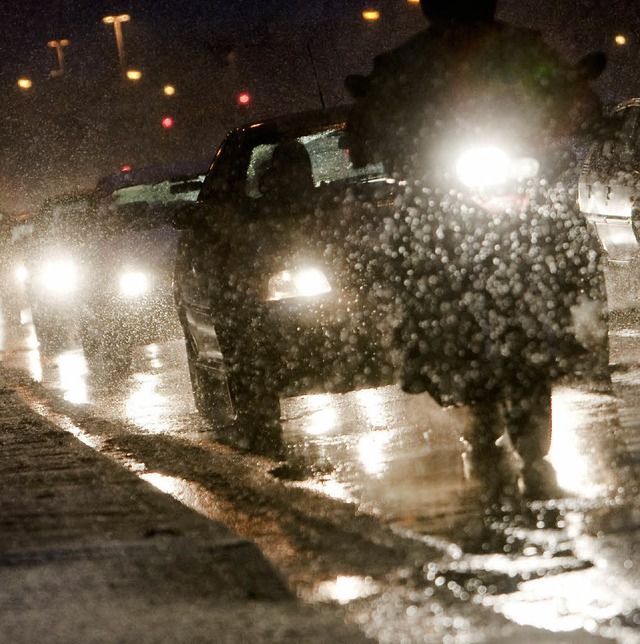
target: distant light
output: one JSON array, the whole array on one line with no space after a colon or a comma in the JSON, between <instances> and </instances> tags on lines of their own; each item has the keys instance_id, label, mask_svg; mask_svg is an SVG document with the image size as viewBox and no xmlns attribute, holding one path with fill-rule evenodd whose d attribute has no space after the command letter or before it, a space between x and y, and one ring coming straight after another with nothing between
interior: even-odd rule
<instances>
[{"instance_id":1,"label":"distant light","mask_svg":"<svg viewBox=\"0 0 640 644\"><path fill-rule=\"evenodd\" d=\"M122 14L117 16L105 16L102 20L103 23L108 24L112 24L118 22L126 22L130 20L130 16L127 14Z\"/></svg>"},{"instance_id":2,"label":"distant light","mask_svg":"<svg viewBox=\"0 0 640 644\"><path fill-rule=\"evenodd\" d=\"M130 172L132 170L132 166L127 164L121 167L121 172L126 173L126 172Z\"/></svg>"},{"instance_id":3,"label":"distant light","mask_svg":"<svg viewBox=\"0 0 640 644\"><path fill-rule=\"evenodd\" d=\"M377 21L380 17L380 13L378 10L370 9L362 12L362 17L367 21Z\"/></svg>"},{"instance_id":4,"label":"distant light","mask_svg":"<svg viewBox=\"0 0 640 644\"><path fill-rule=\"evenodd\" d=\"M170 116L166 116L161 119L161 124L164 129L168 129L172 128L175 122L173 118Z\"/></svg>"},{"instance_id":5,"label":"distant light","mask_svg":"<svg viewBox=\"0 0 640 644\"><path fill-rule=\"evenodd\" d=\"M240 105L247 105L251 102L251 97L249 93L244 92L239 94L237 100Z\"/></svg>"},{"instance_id":6,"label":"distant light","mask_svg":"<svg viewBox=\"0 0 640 644\"><path fill-rule=\"evenodd\" d=\"M408 3L413 4L419 4L420 0L407 0Z\"/></svg>"},{"instance_id":7,"label":"distant light","mask_svg":"<svg viewBox=\"0 0 640 644\"><path fill-rule=\"evenodd\" d=\"M616 44L622 46L626 44L627 44L627 39L624 35L620 34L619 34L615 36L614 40Z\"/></svg>"},{"instance_id":8,"label":"distant light","mask_svg":"<svg viewBox=\"0 0 640 644\"><path fill-rule=\"evenodd\" d=\"M163 93L167 96L174 96L176 91L174 86L172 85L165 85L163 89Z\"/></svg>"},{"instance_id":9,"label":"distant light","mask_svg":"<svg viewBox=\"0 0 640 644\"><path fill-rule=\"evenodd\" d=\"M26 78L20 78L17 82L18 87L22 89L30 89L32 86L32 82L30 79Z\"/></svg>"},{"instance_id":10,"label":"distant light","mask_svg":"<svg viewBox=\"0 0 640 644\"><path fill-rule=\"evenodd\" d=\"M126 71L126 76L129 80L136 81L141 79L142 75L141 71L133 69L131 69Z\"/></svg>"}]
</instances>

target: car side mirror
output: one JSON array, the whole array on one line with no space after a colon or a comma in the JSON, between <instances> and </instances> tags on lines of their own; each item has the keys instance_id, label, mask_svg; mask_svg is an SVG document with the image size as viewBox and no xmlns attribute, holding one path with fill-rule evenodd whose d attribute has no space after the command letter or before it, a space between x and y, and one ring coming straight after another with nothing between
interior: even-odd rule
<instances>
[{"instance_id":1,"label":"car side mirror","mask_svg":"<svg viewBox=\"0 0 640 644\"><path fill-rule=\"evenodd\" d=\"M192 227L203 219L202 206L199 202L193 202L184 205L175 212L172 217L172 226L178 230L186 230Z\"/></svg>"}]
</instances>

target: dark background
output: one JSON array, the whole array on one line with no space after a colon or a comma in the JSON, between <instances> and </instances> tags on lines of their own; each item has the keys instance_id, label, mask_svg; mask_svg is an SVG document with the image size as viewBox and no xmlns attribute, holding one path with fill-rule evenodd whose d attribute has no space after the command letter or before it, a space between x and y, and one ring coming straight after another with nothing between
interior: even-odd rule
<instances>
[{"instance_id":1,"label":"dark background","mask_svg":"<svg viewBox=\"0 0 640 644\"><path fill-rule=\"evenodd\" d=\"M123 164L138 166L156 163L209 162L226 130L237 125L277 114L319 107L322 99L328 106L347 101L342 82L347 73L370 71L373 55L405 39L425 25L419 6L404 0L320 0L304 2L297 0L170 1L166 0L109 1L69 0L2 2L0 86L0 210L15 212L33 209L45 196L93 186L99 177L119 170ZM499 18L539 29L573 61L596 48L609 54L610 64L597 86L607 104L638 94L640 18L637 0L503 0L499 7ZM143 76L138 83L123 79L119 69L113 26L101 23L103 15L131 14L131 21L122 25L127 67L142 70ZM65 75L55 79L48 74L58 66L55 50L46 46L49 39L70 39L65 50ZM378 8L381 20L369 24L360 17L364 8ZM15 83L22 75L34 81L31 90L20 90ZM236 97L244 90L253 98L248 106L239 106ZM166 82L176 86L176 95L168 98L161 91ZM167 131L161 127L162 116L173 116L175 125ZM628 38L627 46L618 47L612 39L619 32Z\"/></svg>"}]
</instances>

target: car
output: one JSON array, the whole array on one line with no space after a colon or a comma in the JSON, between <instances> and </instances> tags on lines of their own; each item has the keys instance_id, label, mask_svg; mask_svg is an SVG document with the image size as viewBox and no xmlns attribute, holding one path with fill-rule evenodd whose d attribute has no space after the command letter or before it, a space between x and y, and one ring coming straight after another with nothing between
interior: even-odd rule
<instances>
[{"instance_id":1,"label":"car","mask_svg":"<svg viewBox=\"0 0 640 644\"><path fill-rule=\"evenodd\" d=\"M640 183L638 179L638 169L640 162L640 98L632 98L616 105L610 112L600 133L592 143L581 165L578 186L578 200L580 208L595 229L605 256L609 310L617 314L631 312L640 306L640 282L637 278L640 259Z\"/></svg>"},{"instance_id":2,"label":"car","mask_svg":"<svg viewBox=\"0 0 640 644\"><path fill-rule=\"evenodd\" d=\"M637 173L640 160L640 98L633 98L619 104L612 110L602 134L591 146L581 167L578 189L579 206L596 228L600 240L609 260L613 262L629 262L638 258L640 230L640 184Z\"/></svg>"},{"instance_id":3,"label":"car","mask_svg":"<svg viewBox=\"0 0 640 644\"><path fill-rule=\"evenodd\" d=\"M2 257L0 261L0 270L2 274L2 291L0 295L0 299L2 306L2 321L6 326L19 327L23 321L23 315L28 306L25 289L26 272L25 261L25 251L33 230L32 218L30 213L25 212L15 215L4 213L0 214L0 243L2 247Z\"/></svg>"},{"instance_id":4,"label":"car","mask_svg":"<svg viewBox=\"0 0 640 644\"><path fill-rule=\"evenodd\" d=\"M229 133L218 149L196 204L182 212L174 223L181 231L174 278L175 301L185 337L187 358L196 408L217 428L220 437L250 450L277 443L281 434L280 397L316 391L344 391L396 382L401 362L395 348L404 304L421 296L402 257L412 253L410 244L424 234L423 220L403 212L412 186L389 177L380 163L355 168L350 161L345 122L348 108L340 107L251 123ZM595 298L587 316L599 345L584 371L593 371L591 361L608 374L608 348L601 273L595 272L589 295ZM458 188L452 198L463 200L465 212L474 212L480 202L491 221L502 222L510 232L510 218L496 216L522 200L519 191L500 196L493 211L484 203L494 193L468 189L466 198ZM463 243L475 238L473 218L462 224L453 218L450 237ZM589 246L584 248L585 269L596 270L597 251L591 249L591 236L584 234ZM547 319L530 306L522 316L522 325L544 323ZM524 254L513 261L535 266L537 254ZM487 273L496 279L513 278L515 272ZM518 234L528 235L528 229L518 223ZM550 306L542 299L539 307L544 314ZM474 315L465 329L480 324ZM573 351L581 343L574 338L569 344ZM467 267L462 265L459 276L467 275ZM518 210L518 221L527 211ZM534 217L533 228L541 225Z\"/></svg>"},{"instance_id":5,"label":"car","mask_svg":"<svg viewBox=\"0 0 640 644\"><path fill-rule=\"evenodd\" d=\"M80 281L85 271L84 260L84 249L86 245L86 232L95 218L96 196L92 191L65 193L45 200L37 210L33 219L33 228L25 256L26 280L25 286L33 324L41 353L50 354L62 348L77 334L78 322L78 309L80 305Z\"/></svg>"},{"instance_id":6,"label":"car","mask_svg":"<svg viewBox=\"0 0 640 644\"><path fill-rule=\"evenodd\" d=\"M383 266L366 260L368 246L372 259L379 244L378 228L393 201L394 182L387 178L380 164L355 169L344 143L346 108L338 107L253 123L230 132L217 152L195 206L183 212L174 224L181 229L174 279L175 300L186 341L187 356L196 406L203 415L221 428L228 424L237 443L251 448L261 441L276 441L280 430L280 396L316 391L344 391L394 381L394 362L389 340L393 324L380 299Z\"/></svg>"},{"instance_id":7,"label":"car","mask_svg":"<svg viewBox=\"0 0 640 644\"><path fill-rule=\"evenodd\" d=\"M186 166L146 167L103 178L96 187L97 206L94 220L86 230L83 258L88 277L83 283L82 304L79 310L80 336L85 355L90 363L99 362L111 369L124 370L130 366L134 346L170 337L179 333L172 295L172 278L178 235L171 224L178 211L196 199L205 175L205 166L194 164Z\"/></svg>"}]
</instances>

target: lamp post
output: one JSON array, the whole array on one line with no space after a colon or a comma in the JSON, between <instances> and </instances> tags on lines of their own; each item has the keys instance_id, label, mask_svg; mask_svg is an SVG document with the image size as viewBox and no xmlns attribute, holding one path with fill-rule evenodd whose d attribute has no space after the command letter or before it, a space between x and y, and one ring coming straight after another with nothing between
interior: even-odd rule
<instances>
[{"instance_id":1,"label":"lamp post","mask_svg":"<svg viewBox=\"0 0 640 644\"><path fill-rule=\"evenodd\" d=\"M48 42L48 46L52 48L56 49L57 56L58 62L58 69L55 69L50 72L50 77L59 77L63 76L64 72L64 55L63 48L69 45L69 39L62 39L60 40L52 40Z\"/></svg>"},{"instance_id":2,"label":"lamp post","mask_svg":"<svg viewBox=\"0 0 640 644\"><path fill-rule=\"evenodd\" d=\"M113 24L120 67L122 73L125 74L126 70L125 66L125 62L122 31L121 23L130 21L130 17L127 13L115 16L105 16L102 21L105 24Z\"/></svg>"}]
</instances>

